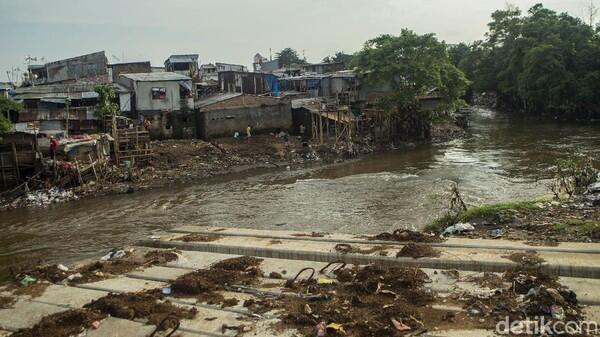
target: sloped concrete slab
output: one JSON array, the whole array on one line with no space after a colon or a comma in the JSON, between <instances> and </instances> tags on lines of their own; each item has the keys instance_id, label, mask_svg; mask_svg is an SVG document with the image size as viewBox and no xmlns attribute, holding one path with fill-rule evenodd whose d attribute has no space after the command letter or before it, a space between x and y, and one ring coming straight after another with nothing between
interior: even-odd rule
<instances>
[{"instance_id":1,"label":"sloped concrete slab","mask_svg":"<svg viewBox=\"0 0 600 337\"><path fill-rule=\"evenodd\" d=\"M42 295L31 300L32 302L36 302L64 306L68 306L74 308L79 308L93 300L97 299L106 295L107 291L99 291L63 285L50 285Z\"/></svg>"},{"instance_id":2,"label":"sloped concrete slab","mask_svg":"<svg viewBox=\"0 0 600 337\"><path fill-rule=\"evenodd\" d=\"M38 323L44 317L56 313L68 310L68 308L59 306L33 302L25 300L20 300L10 309L0 310L0 329L4 330L13 331L30 327Z\"/></svg>"},{"instance_id":3,"label":"sloped concrete slab","mask_svg":"<svg viewBox=\"0 0 600 337\"><path fill-rule=\"evenodd\" d=\"M168 282L193 271L189 269L182 269L174 267L168 267L154 266L140 271L136 271L126 274L127 277L134 278L149 280L152 280L160 282Z\"/></svg>"},{"instance_id":4,"label":"sloped concrete slab","mask_svg":"<svg viewBox=\"0 0 600 337\"><path fill-rule=\"evenodd\" d=\"M140 291L164 287L167 284L164 282L159 282L155 281L138 279L123 277L114 278L91 283L77 285L77 287L81 288L104 291L109 292L138 292Z\"/></svg>"},{"instance_id":5,"label":"sloped concrete slab","mask_svg":"<svg viewBox=\"0 0 600 337\"><path fill-rule=\"evenodd\" d=\"M87 332L86 337L146 337L154 331L156 327L151 325L145 325L141 323L112 317L110 317L103 321L99 328L95 330L90 328Z\"/></svg>"}]
</instances>

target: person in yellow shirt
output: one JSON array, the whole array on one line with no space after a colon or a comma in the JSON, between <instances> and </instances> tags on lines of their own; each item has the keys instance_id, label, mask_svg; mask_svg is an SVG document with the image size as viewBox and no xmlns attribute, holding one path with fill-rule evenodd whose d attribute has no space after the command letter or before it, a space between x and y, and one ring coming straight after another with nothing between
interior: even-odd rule
<instances>
[{"instance_id":1,"label":"person in yellow shirt","mask_svg":"<svg viewBox=\"0 0 600 337\"><path fill-rule=\"evenodd\" d=\"M251 133L252 129L250 125L248 125L246 129L246 135L249 140L251 137Z\"/></svg>"}]
</instances>

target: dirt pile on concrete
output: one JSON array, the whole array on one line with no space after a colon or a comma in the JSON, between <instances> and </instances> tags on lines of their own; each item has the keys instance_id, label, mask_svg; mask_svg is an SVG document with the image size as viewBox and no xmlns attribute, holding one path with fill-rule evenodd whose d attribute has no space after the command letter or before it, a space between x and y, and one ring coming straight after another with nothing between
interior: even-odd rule
<instances>
[{"instance_id":1,"label":"dirt pile on concrete","mask_svg":"<svg viewBox=\"0 0 600 337\"><path fill-rule=\"evenodd\" d=\"M440 257L441 253L440 251L430 246L426 245L411 243L406 244L397 254L396 257L411 257L415 259L419 258L428 257Z\"/></svg>"},{"instance_id":2,"label":"dirt pile on concrete","mask_svg":"<svg viewBox=\"0 0 600 337\"><path fill-rule=\"evenodd\" d=\"M10 336L16 337L55 337L76 336L86 329L90 328L94 321L99 321L105 318L106 314L88 310L80 309L53 314L45 317L37 324L31 328L19 330Z\"/></svg>"},{"instance_id":3,"label":"dirt pile on concrete","mask_svg":"<svg viewBox=\"0 0 600 337\"><path fill-rule=\"evenodd\" d=\"M215 234L206 234L192 233L179 238L175 239L176 241L193 242L210 242L218 240L222 238L222 236Z\"/></svg>"},{"instance_id":4,"label":"dirt pile on concrete","mask_svg":"<svg viewBox=\"0 0 600 337\"><path fill-rule=\"evenodd\" d=\"M169 300L163 301L162 295L157 295L157 292L144 292L140 293L111 294L93 301L85 306L86 308L119 318L131 320L140 319L145 319L151 324L158 326L166 316L174 316L180 319L193 319L196 315L198 311L194 308L189 309L173 305ZM173 326L163 325L164 328L173 328Z\"/></svg>"},{"instance_id":5,"label":"dirt pile on concrete","mask_svg":"<svg viewBox=\"0 0 600 337\"><path fill-rule=\"evenodd\" d=\"M392 247L384 245L379 245L371 247L372 248L363 249L353 246L349 244L337 244L334 248L338 253L345 254L363 254L367 255L379 252L379 255L386 256L387 252L386 250Z\"/></svg>"},{"instance_id":6,"label":"dirt pile on concrete","mask_svg":"<svg viewBox=\"0 0 600 337\"><path fill-rule=\"evenodd\" d=\"M369 239L374 240L390 241L405 242L414 242L427 243L441 242L445 239L438 235L419 232L403 229L397 229L392 234L384 232L369 238Z\"/></svg>"},{"instance_id":7,"label":"dirt pile on concrete","mask_svg":"<svg viewBox=\"0 0 600 337\"><path fill-rule=\"evenodd\" d=\"M225 290L228 286L237 285L250 285L256 283L258 277L264 276L259 266L263 259L244 256L242 257L229 259L218 262L210 267L210 269L201 269L194 272L183 275L172 282L171 287L173 296L180 297L194 297L204 302L211 304L227 304L226 300L216 291Z\"/></svg>"},{"instance_id":8,"label":"dirt pile on concrete","mask_svg":"<svg viewBox=\"0 0 600 337\"><path fill-rule=\"evenodd\" d=\"M16 302L16 298L9 296L0 296L0 309L6 309L12 307L12 305Z\"/></svg>"},{"instance_id":9,"label":"dirt pile on concrete","mask_svg":"<svg viewBox=\"0 0 600 337\"><path fill-rule=\"evenodd\" d=\"M528 266L533 266L541 264L545 262L545 260L539 256L537 252L533 251L529 251L525 252L515 252L508 255L502 257L510 260L521 265Z\"/></svg>"}]
</instances>

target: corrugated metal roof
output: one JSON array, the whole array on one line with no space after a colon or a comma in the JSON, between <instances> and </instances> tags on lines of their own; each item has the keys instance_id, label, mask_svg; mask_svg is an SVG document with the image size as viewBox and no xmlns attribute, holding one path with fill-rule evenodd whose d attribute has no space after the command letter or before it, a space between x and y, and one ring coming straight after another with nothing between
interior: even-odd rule
<instances>
[{"instance_id":1,"label":"corrugated metal roof","mask_svg":"<svg viewBox=\"0 0 600 337\"><path fill-rule=\"evenodd\" d=\"M182 63L196 62L198 59L198 54L184 54L182 55L171 55L165 62L175 63L184 62Z\"/></svg>"},{"instance_id":2,"label":"corrugated metal roof","mask_svg":"<svg viewBox=\"0 0 600 337\"><path fill-rule=\"evenodd\" d=\"M155 72L151 73L135 73L121 74L120 76L136 81L146 82L167 81L172 81L191 80L190 77L175 73L171 72Z\"/></svg>"},{"instance_id":3,"label":"corrugated metal roof","mask_svg":"<svg viewBox=\"0 0 600 337\"><path fill-rule=\"evenodd\" d=\"M240 96L243 94L241 93L221 93L223 94L219 94L202 99L195 102L195 107L198 108L204 107Z\"/></svg>"}]
</instances>

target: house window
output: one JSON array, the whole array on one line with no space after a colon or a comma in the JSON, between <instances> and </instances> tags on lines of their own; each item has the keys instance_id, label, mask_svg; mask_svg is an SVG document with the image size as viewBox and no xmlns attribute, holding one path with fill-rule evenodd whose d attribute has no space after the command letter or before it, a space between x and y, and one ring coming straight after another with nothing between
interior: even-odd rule
<instances>
[{"instance_id":1,"label":"house window","mask_svg":"<svg viewBox=\"0 0 600 337\"><path fill-rule=\"evenodd\" d=\"M152 91L152 99L155 100L165 100L166 98L166 88L162 87L155 87L151 89Z\"/></svg>"}]
</instances>

